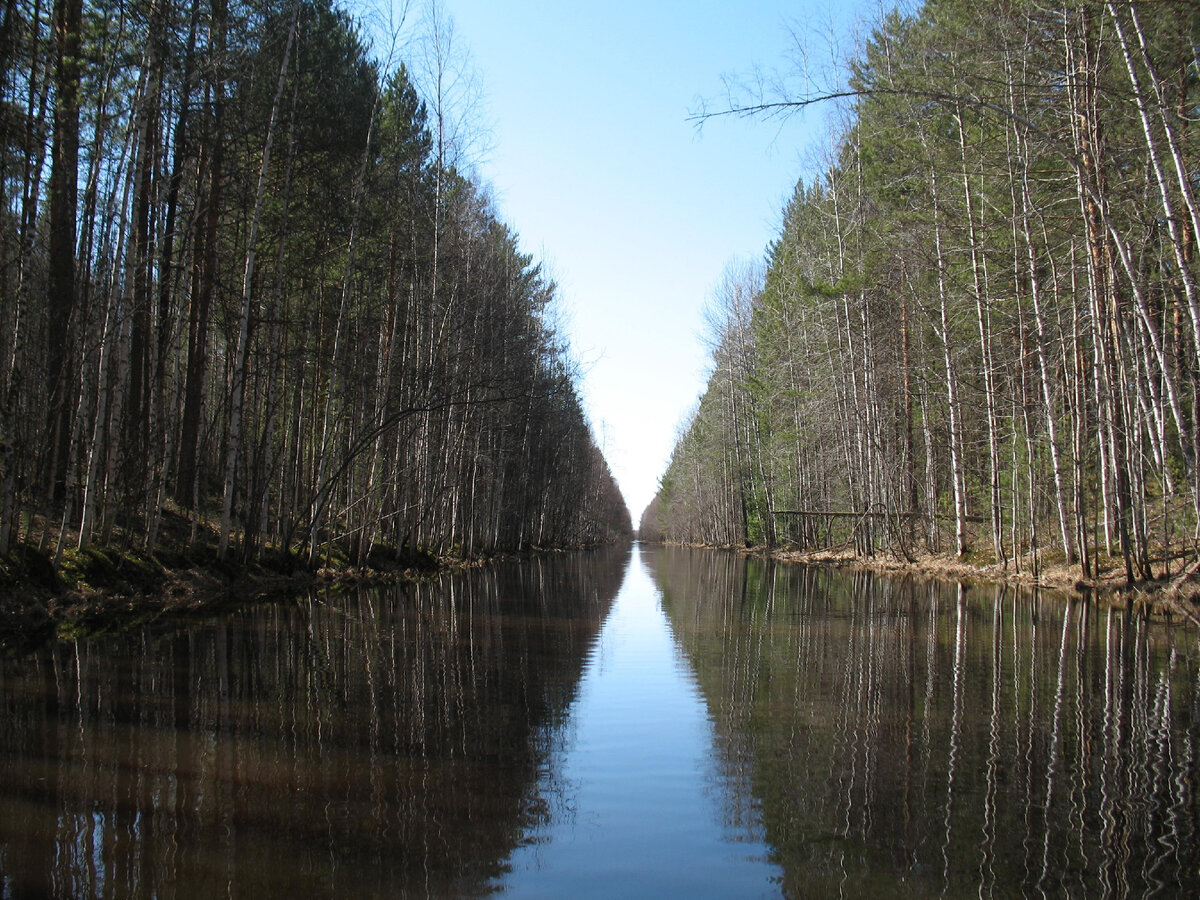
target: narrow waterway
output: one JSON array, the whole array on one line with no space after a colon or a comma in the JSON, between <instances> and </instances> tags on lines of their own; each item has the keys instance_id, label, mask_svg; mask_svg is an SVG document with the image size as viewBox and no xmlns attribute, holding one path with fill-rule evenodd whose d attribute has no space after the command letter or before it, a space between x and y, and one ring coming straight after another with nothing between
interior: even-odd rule
<instances>
[{"instance_id":1,"label":"narrow waterway","mask_svg":"<svg viewBox=\"0 0 1200 900\"><path fill-rule=\"evenodd\" d=\"M499 565L416 585L324 593L204 618L168 621L51 645L32 655L0 660L0 897L680 897L1174 896L1200 893L1200 655L1196 632L1050 596L774 565L726 554L644 546Z\"/></svg>"},{"instance_id":2,"label":"narrow waterway","mask_svg":"<svg viewBox=\"0 0 1200 900\"><path fill-rule=\"evenodd\" d=\"M634 557L611 612L590 655L562 746L545 770L539 791L554 798L545 821L529 832L500 883L506 897L663 897L716 898L778 896L782 870L769 861L770 849L761 840L752 816L730 816L729 800L738 794L714 753L714 729L690 663L675 639L661 604L661 595L639 553Z\"/></svg>"}]
</instances>

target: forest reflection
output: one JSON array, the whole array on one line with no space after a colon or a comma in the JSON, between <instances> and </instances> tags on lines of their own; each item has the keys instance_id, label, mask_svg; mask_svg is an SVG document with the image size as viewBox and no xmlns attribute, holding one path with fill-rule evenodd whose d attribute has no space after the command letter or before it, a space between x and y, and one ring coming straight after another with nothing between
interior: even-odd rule
<instances>
[{"instance_id":1,"label":"forest reflection","mask_svg":"<svg viewBox=\"0 0 1200 900\"><path fill-rule=\"evenodd\" d=\"M37 656L0 663L0 895L125 897L482 895L526 829L550 813L545 771L585 662L629 563L629 548L497 566L418 585L312 596L181 627L167 624L50 647Z\"/></svg>"},{"instance_id":2,"label":"forest reflection","mask_svg":"<svg viewBox=\"0 0 1200 900\"><path fill-rule=\"evenodd\" d=\"M784 873L783 892L789 896L1111 896L1190 893L1200 890L1195 731L1199 706L1196 634L1091 605L1005 589L909 582L745 560L733 555L646 547L642 555L663 594L663 605L709 705L729 786L742 785L749 795L727 797L727 815L735 821L758 819Z\"/></svg>"}]
</instances>

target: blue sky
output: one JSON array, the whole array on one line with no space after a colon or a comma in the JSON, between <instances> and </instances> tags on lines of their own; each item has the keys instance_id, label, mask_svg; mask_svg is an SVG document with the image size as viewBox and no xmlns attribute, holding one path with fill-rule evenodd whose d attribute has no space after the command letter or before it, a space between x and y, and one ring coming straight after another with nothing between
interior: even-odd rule
<instances>
[{"instance_id":1,"label":"blue sky","mask_svg":"<svg viewBox=\"0 0 1200 900\"><path fill-rule=\"evenodd\" d=\"M488 130L490 147L478 169L494 191L500 216L520 235L522 248L544 262L559 286L565 325L584 370L581 388L590 418L636 522L665 468L679 424L703 390L707 361L703 337L704 307L730 261L761 257L780 226L782 208L799 176L812 171L813 148L827 144L827 113L812 110L786 121L712 120L700 132L688 118L703 97L718 106L724 97L723 76L752 76L755 69L787 68L795 33L810 36L814 50L828 57L827 31L835 18L842 29L864 4L770 0L729 3L656 0L577 3L536 0L442 0L459 42L470 54L482 89L481 122Z\"/></svg>"}]
</instances>

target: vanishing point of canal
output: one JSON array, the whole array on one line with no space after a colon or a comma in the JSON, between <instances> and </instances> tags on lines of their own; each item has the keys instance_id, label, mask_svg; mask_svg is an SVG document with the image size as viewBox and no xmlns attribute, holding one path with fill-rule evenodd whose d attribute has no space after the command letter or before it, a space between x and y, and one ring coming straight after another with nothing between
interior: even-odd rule
<instances>
[{"instance_id":1,"label":"vanishing point of canal","mask_svg":"<svg viewBox=\"0 0 1200 900\"><path fill-rule=\"evenodd\" d=\"M894 580L749 561L727 554L643 546L494 566L417 585L337 591L56 644L0 664L0 897L551 897L1168 896L1200 893L1200 787L1197 783L1200 649L1195 632L1088 604L1004 589Z\"/></svg>"}]
</instances>

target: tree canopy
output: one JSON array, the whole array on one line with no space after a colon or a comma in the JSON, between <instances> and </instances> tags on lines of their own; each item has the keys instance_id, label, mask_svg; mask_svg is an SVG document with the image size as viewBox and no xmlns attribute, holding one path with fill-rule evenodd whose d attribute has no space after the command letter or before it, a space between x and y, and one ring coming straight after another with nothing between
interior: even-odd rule
<instances>
[{"instance_id":1,"label":"tree canopy","mask_svg":"<svg viewBox=\"0 0 1200 900\"><path fill-rule=\"evenodd\" d=\"M1196 244L1200 218L1196 195L1199 13L1189 2L971 3L930 0L911 11L883 15L849 66L845 90L752 103L729 112L769 115L828 101L843 102L846 114L823 172L795 190L762 277L743 279L746 301L722 304L724 316L708 388L678 444L641 531L680 541L851 546L867 554L886 548L905 554L945 550L1027 569L1060 559L1090 577L1110 554L1130 581L1162 573L1180 552L1192 555L1200 505L1197 412L1200 407L1200 314Z\"/></svg>"},{"instance_id":2,"label":"tree canopy","mask_svg":"<svg viewBox=\"0 0 1200 900\"><path fill-rule=\"evenodd\" d=\"M192 538L216 530L222 552L251 558L267 546L318 557L336 547L353 562L420 552L474 556L538 546L583 546L615 540L631 530L623 500L584 416L569 352L551 322L557 290L497 215L484 184L457 165L444 142L445 98L423 96L405 59L379 59L355 17L329 0L57 0L53 5L15 0L4 5L0 27L0 555L19 541L59 553L97 541L154 550L166 519L190 521Z\"/></svg>"}]
</instances>

